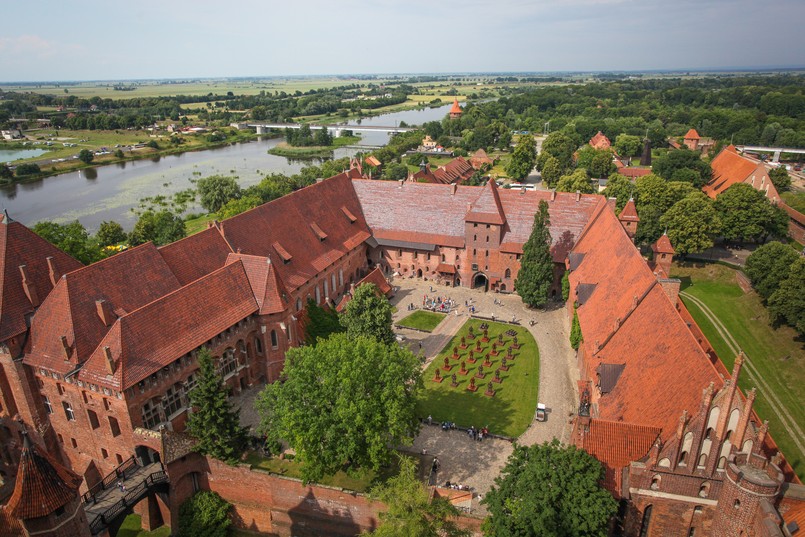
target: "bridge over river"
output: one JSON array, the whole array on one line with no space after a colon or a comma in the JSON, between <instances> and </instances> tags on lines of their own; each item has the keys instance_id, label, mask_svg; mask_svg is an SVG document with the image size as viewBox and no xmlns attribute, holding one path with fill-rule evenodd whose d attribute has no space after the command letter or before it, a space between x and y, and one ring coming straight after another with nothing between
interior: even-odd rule
<instances>
[{"instance_id":1,"label":"bridge over river","mask_svg":"<svg viewBox=\"0 0 805 537\"><path fill-rule=\"evenodd\" d=\"M363 125L322 125L308 124L310 130L319 130L325 128L336 136L340 136L344 130L370 132L385 132L389 134L396 134L416 130L416 127L408 127ZM238 128L248 127L256 129L257 134L265 134L268 130L275 129L297 129L301 128L302 124L273 123L253 122L245 124L232 124Z\"/></svg>"}]
</instances>

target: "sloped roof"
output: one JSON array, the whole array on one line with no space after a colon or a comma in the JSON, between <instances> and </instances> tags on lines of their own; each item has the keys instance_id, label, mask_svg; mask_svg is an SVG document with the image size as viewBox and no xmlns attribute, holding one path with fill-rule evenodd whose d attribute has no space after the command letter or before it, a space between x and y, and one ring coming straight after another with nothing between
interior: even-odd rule
<instances>
[{"instance_id":1,"label":"sloped roof","mask_svg":"<svg viewBox=\"0 0 805 537\"><path fill-rule=\"evenodd\" d=\"M591 419L588 432L577 432L579 436L574 443L603 463L605 470L604 487L620 498L623 492L622 469L626 467L633 461L643 458L649 451L660 434L660 428L599 419Z\"/></svg>"},{"instance_id":2,"label":"sloped roof","mask_svg":"<svg viewBox=\"0 0 805 537\"><path fill-rule=\"evenodd\" d=\"M633 199L630 198L619 215L619 219L622 221L630 221L639 222L640 220L636 210L636 207Z\"/></svg>"},{"instance_id":3,"label":"sloped roof","mask_svg":"<svg viewBox=\"0 0 805 537\"><path fill-rule=\"evenodd\" d=\"M64 275L39 309L33 320L31 334L31 349L24 359L25 363L35 367L43 367L62 373L70 372L76 365L89 357L110 327L105 325L98 314L96 300L105 300L118 317L139 308L181 287L179 282L153 243L146 243L91 265ZM60 336L66 336L72 355L69 363L65 358Z\"/></svg>"},{"instance_id":4,"label":"sloped roof","mask_svg":"<svg viewBox=\"0 0 805 537\"><path fill-rule=\"evenodd\" d=\"M589 145L597 149L606 149L611 147L611 143L609 139L600 131L598 131L597 134L592 137L589 142Z\"/></svg>"},{"instance_id":5,"label":"sloped roof","mask_svg":"<svg viewBox=\"0 0 805 537\"><path fill-rule=\"evenodd\" d=\"M378 294L388 297L392 294L393 289L386 279L379 267L377 267L355 284L355 288L367 283L375 284ZM346 293L339 302L336 307L336 311L343 312L352 297L350 293Z\"/></svg>"},{"instance_id":6,"label":"sloped roof","mask_svg":"<svg viewBox=\"0 0 805 537\"><path fill-rule=\"evenodd\" d=\"M175 242L159 248L160 253L181 285L185 285L222 267L226 261L228 255L232 250L214 225L200 232Z\"/></svg>"},{"instance_id":7,"label":"sloped roof","mask_svg":"<svg viewBox=\"0 0 805 537\"><path fill-rule=\"evenodd\" d=\"M618 380L625 367L625 364L618 364L600 363L596 369L599 379L599 386L602 393L608 393L612 391L617 383Z\"/></svg>"},{"instance_id":8,"label":"sloped roof","mask_svg":"<svg viewBox=\"0 0 805 537\"><path fill-rule=\"evenodd\" d=\"M700 137L698 133L695 129L691 128L684 136L684 140L691 139L700 139Z\"/></svg>"},{"instance_id":9,"label":"sloped roof","mask_svg":"<svg viewBox=\"0 0 805 537\"><path fill-rule=\"evenodd\" d=\"M729 145L720 152L711 162L712 174L712 179L702 189L708 196L714 199L721 193L734 184L744 182L752 173L757 167L758 163L739 154L734 145Z\"/></svg>"},{"instance_id":10,"label":"sloped roof","mask_svg":"<svg viewBox=\"0 0 805 537\"><path fill-rule=\"evenodd\" d=\"M506 221L498 190L497 183L493 180L489 180L482 190L480 194L472 204L471 208L465 217L466 222L474 222L488 224L503 225Z\"/></svg>"},{"instance_id":11,"label":"sloped roof","mask_svg":"<svg viewBox=\"0 0 805 537\"><path fill-rule=\"evenodd\" d=\"M276 270L268 258L264 257L230 253L226 262L227 265L240 261L242 262L258 305L260 314L272 314L284 311L288 305L289 295Z\"/></svg>"},{"instance_id":12,"label":"sloped roof","mask_svg":"<svg viewBox=\"0 0 805 537\"><path fill-rule=\"evenodd\" d=\"M458 102L457 98L456 98L450 110L450 114L459 114L463 113L463 111Z\"/></svg>"},{"instance_id":13,"label":"sloped roof","mask_svg":"<svg viewBox=\"0 0 805 537\"><path fill-rule=\"evenodd\" d=\"M347 173L343 173L287 195L229 219L219 224L225 238L234 250L246 254L270 258L281 279L289 292L293 292L371 236L361 211L361 207ZM316 223L327 236L326 240L321 240L307 223L311 215L316 215ZM289 255L281 257L274 245L278 245Z\"/></svg>"},{"instance_id":14,"label":"sloped roof","mask_svg":"<svg viewBox=\"0 0 805 537\"><path fill-rule=\"evenodd\" d=\"M57 273L56 278L67 272L81 268L82 264L57 248L21 224L4 217L0 225L0 294L0 342L25 331L27 327L25 317L32 312L42 303L53 288L47 258L52 257L52 263ZM32 303L25 291L20 266L25 265L28 286L35 294L36 304Z\"/></svg>"},{"instance_id":15,"label":"sloped roof","mask_svg":"<svg viewBox=\"0 0 805 537\"><path fill-rule=\"evenodd\" d=\"M615 216L608 208L600 211L579 240L573 252L585 253L578 269L570 273L571 286L596 283L595 291L577 310L587 356L587 378L593 378L599 365L605 363L626 364L611 392L601 396L598 402L598 418L662 428L664 437L674 433L678 416L686 409L691 415L698 409L702 389L712 381L716 387L722 386L722 380Z\"/></svg>"},{"instance_id":16,"label":"sloped roof","mask_svg":"<svg viewBox=\"0 0 805 537\"><path fill-rule=\"evenodd\" d=\"M108 386L117 390L124 390L201 345L211 338L257 311L258 307L242 263L238 260L220 269L119 318L78 373L78 379ZM109 348L116 367L113 375L109 372L104 346Z\"/></svg>"},{"instance_id":17,"label":"sloped roof","mask_svg":"<svg viewBox=\"0 0 805 537\"><path fill-rule=\"evenodd\" d=\"M631 167L619 167L616 172L628 178L632 178L632 179L650 174L653 171L649 168Z\"/></svg>"},{"instance_id":18,"label":"sloped roof","mask_svg":"<svg viewBox=\"0 0 805 537\"><path fill-rule=\"evenodd\" d=\"M652 250L656 253L674 254L675 251L666 233L664 233L652 246Z\"/></svg>"},{"instance_id":19,"label":"sloped roof","mask_svg":"<svg viewBox=\"0 0 805 537\"><path fill-rule=\"evenodd\" d=\"M78 497L78 489L83 479L58 463L44 450L42 450L25 435L24 441L14 490L5 508L11 515L19 519L26 520L46 516Z\"/></svg>"}]
</instances>

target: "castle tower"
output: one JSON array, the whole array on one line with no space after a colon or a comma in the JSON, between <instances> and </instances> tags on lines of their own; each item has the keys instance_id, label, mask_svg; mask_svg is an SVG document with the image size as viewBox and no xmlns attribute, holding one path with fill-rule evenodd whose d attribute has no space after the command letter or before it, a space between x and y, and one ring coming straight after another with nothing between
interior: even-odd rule
<instances>
[{"instance_id":1,"label":"castle tower","mask_svg":"<svg viewBox=\"0 0 805 537\"><path fill-rule=\"evenodd\" d=\"M457 98L456 98L450 110L449 114L451 119L459 119L463 112L462 108L459 105Z\"/></svg>"},{"instance_id":2,"label":"castle tower","mask_svg":"<svg viewBox=\"0 0 805 537\"><path fill-rule=\"evenodd\" d=\"M670 273L670 269L675 251L672 246L667 234L664 233L651 247L654 255L654 269L655 273L661 270L663 273L663 277L667 278Z\"/></svg>"},{"instance_id":3,"label":"castle tower","mask_svg":"<svg viewBox=\"0 0 805 537\"><path fill-rule=\"evenodd\" d=\"M699 149L699 145L700 137L697 131L691 128L685 135L684 140L684 144L689 150L695 151Z\"/></svg>"},{"instance_id":4,"label":"castle tower","mask_svg":"<svg viewBox=\"0 0 805 537\"><path fill-rule=\"evenodd\" d=\"M90 537L90 530L78 490L83 479L59 464L45 451L41 451L28 437L27 433L23 433L23 446L14 490L4 510L12 517L19 520L27 534L47 535L51 537Z\"/></svg>"},{"instance_id":5,"label":"castle tower","mask_svg":"<svg viewBox=\"0 0 805 537\"><path fill-rule=\"evenodd\" d=\"M724 481L719 496L712 528L712 537L730 537L739 536L752 537L756 535L757 521L774 512L773 504L783 482L783 475L779 468L760 455L752 453L740 453L730 457L726 469Z\"/></svg>"},{"instance_id":6,"label":"castle tower","mask_svg":"<svg viewBox=\"0 0 805 537\"><path fill-rule=\"evenodd\" d=\"M624 207L619 216L619 220L624 228L628 236L633 240L636 233L638 224L640 220L636 210L636 207L633 198L630 198L626 205Z\"/></svg>"}]
</instances>

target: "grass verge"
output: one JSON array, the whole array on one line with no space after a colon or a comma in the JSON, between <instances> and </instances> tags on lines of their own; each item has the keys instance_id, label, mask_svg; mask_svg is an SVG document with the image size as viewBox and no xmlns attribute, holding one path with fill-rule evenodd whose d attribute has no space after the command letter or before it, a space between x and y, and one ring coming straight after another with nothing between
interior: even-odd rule
<instances>
[{"instance_id":1,"label":"grass verge","mask_svg":"<svg viewBox=\"0 0 805 537\"><path fill-rule=\"evenodd\" d=\"M413 313L400 320L397 324L404 327L416 329L428 332L432 332L441 322L444 318L445 314L419 310Z\"/></svg>"},{"instance_id":2,"label":"grass verge","mask_svg":"<svg viewBox=\"0 0 805 537\"><path fill-rule=\"evenodd\" d=\"M115 537L169 537L171 534L171 528L168 526L163 526L153 531L149 532L142 529L141 516L137 514L129 514L124 520Z\"/></svg>"},{"instance_id":3,"label":"grass verge","mask_svg":"<svg viewBox=\"0 0 805 537\"><path fill-rule=\"evenodd\" d=\"M490 342L480 342L480 352L475 349L482 336L481 324L485 321L474 319L466 322L456 335L433 361L424 373L425 386L418 403L419 416L432 416L435 421L451 421L460 426L488 427L491 433L512 437L517 437L525 431L533 419L538 397L539 375L539 352L535 340L525 328L499 323L488 322ZM514 351L514 360L508 360L509 371L500 371L501 384L494 383L495 371L501 364L514 338L504 333L513 329L522 348ZM499 334L503 334L503 345L497 345L500 355L490 357L491 367L483 367L485 379L475 378L476 392L472 392L467 389L484 360L484 356L490 352L493 343L497 343ZM445 357L451 367L450 371L441 370L440 375L445 378L440 384L434 381L436 368L443 368ZM496 393L493 398L484 394L490 381ZM478 361L474 364L467 362L470 349ZM459 373L462 360L466 363L467 376ZM456 374L458 387L451 386L451 374ZM467 336L471 326L477 338L470 340ZM455 361L452 357L454 347L458 347L459 358ZM466 338L467 349L460 349L462 335Z\"/></svg>"},{"instance_id":4,"label":"grass verge","mask_svg":"<svg viewBox=\"0 0 805 537\"><path fill-rule=\"evenodd\" d=\"M683 280L683 290L704 302L730 333L750 359L753 366L798 424L805 424L805 408L800 403L805 397L805 349L802 342L797 340L795 330L785 326L775 329L769 325L768 314L759 296L753 292L744 293L736 281L736 271L723 265L687 263L673 266L672 276ZM805 482L805 456L797 447L775 411L770 406L768 396L758 385L758 394L754 406L761 419L769 419L770 432L799 477ZM726 367L731 370L736 356L698 306L683 297L686 306ZM739 386L745 391L756 385L745 370L739 380Z\"/></svg>"}]
</instances>

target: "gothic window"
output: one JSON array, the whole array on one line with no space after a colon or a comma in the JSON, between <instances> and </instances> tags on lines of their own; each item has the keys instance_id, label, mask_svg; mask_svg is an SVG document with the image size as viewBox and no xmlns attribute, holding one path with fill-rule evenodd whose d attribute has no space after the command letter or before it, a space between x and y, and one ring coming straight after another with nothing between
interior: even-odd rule
<instances>
[{"instance_id":1,"label":"gothic window","mask_svg":"<svg viewBox=\"0 0 805 537\"><path fill-rule=\"evenodd\" d=\"M276 330L272 330L271 333L271 344L273 349L277 349L278 347L278 338Z\"/></svg>"},{"instance_id":2,"label":"gothic window","mask_svg":"<svg viewBox=\"0 0 805 537\"><path fill-rule=\"evenodd\" d=\"M96 413L92 410L87 409L87 413L88 417L92 430L96 429L100 427L100 424Z\"/></svg>"},{"instance_id":3,"label":"gothic window","mask_svg":"<svg viewBox=\"0 0 805 537\"><path fill-rule=\"evenodd\" d=\"M734 509L739 509L741 504L739 499L735 499L733 505Z\"/></svg>"},{"instance_id":4,"label":"gothic window","mask_svg":"<svg viewBox=\"0 0 805 537\"><path fill-rule=\"evenodd\" d=\"M260 354L263 352L262 343L259 337L255 337L254 342L256 352Z\"/></svg>"},{"instance_id":5,"label":"gothic window","mask_svg":"<svg viewBox=\"0 0 805 537\"><path fill-rule=\"evenodd\" d=\"M187 378L184 383L185 393L189 396L190 392L196 387L197 383L197 379L195 373L191 373Z\"/></svg>"},{"instance_id":6,"label":"gothic window","mask_svg":"<svg viewBox=\"0 0 805 537\"><path fill-rule=\"evenodd\" d=\"M51 404L47 396L43 395L43 400L44 404L47 414L53 414L53 409Z\"/></svg>"},{"instance_id":7,"label":"gothic window","mask_svg":"<svg viewBox=\"0 0 805 537\"><path fill-rule=\"evenodd\" d=\"M111 432L113 437L119 436L121 432L120 429L117 419L111 416L108 416L108 419L110 427Z\"/></svg>"},{"instance_id":8,"label":"gothic window","mask_svg":"<svg viewBox=\"0 0 805 537\"><path fill-rule=\"evenodd\" d=\"M75 421L75 417L71 404L67 402L63 402L63 407L65 414L66 418L70 421Z\"/></svg>"},{"instance_id":9,"label":"gothic window","mask_svg":"<svg viewBox=\"0 0 805 537\"><path fill-rule=\"evenodd\" d=\"M174 385L168 389L163 400L163 406L164 414L169 417L179 411L182 407L182 389L180 385Z\"/></svg>"},{"instance_id":10,"label":"gothic window","mask_svg":"<svg viewBox=\"0 0 805 537\"><path fill-rule=\"evenodd\" d=\"M684 467L687 463L688 452L687 451L683 451L680 455L679 460L679 465Z\"/></svg>"},{"instance_id":11,"label":"gothic window","mask_svg":"<svg viewBox=\"0 0 805 537\"><path fill-rule=\"evenodd\" d=\"M339 286L343 288L344 284L344 282L343 269L339 269Z\"/></svg>"},{"instance_id":12,"label":"gothic window","mask_svg":"<svg viewBox=\"0 0 805 537\"><path fill-rule=\"evenodd\" d=\"M650 486L651 490L658 490L660 486L661 477L659 475L655 475L652 479L651 484Z\"/></svg>"},{"instance_id":13,"label":"gothic window","mask_svg":"<svg viewBox=\"0 0 805 537\"><path fill-rule=\"evenodd\" d=\"M296 303L296 310L297 312L301 311L302 307L302 302L301 298L297 298Z\"/></svg>"},{"instance_id":14,"label":"gothic window","mask_svg":"<svg viewBox=\"0 0 805 537\"><path fill-rule=\"evenodd\" d=\"M511 271L508 267L505 271L504 277L507 278L511 278Z\"/></svg>"},{"instance_id":15,"label":"gothic window","mask_svg":"<svg viewBox=\"0 0 805 537\"><path fill-rule=\"evenodd\" d=\"M651 517L653 506L648 504L644 511L640 530L639 537L647 537L651 521Z\"/></svg>"},{"instance_id":16,"label":"gothic window","mask_svg":"<svg viewBox=\"0 0 805 537\"><path fill-rule=\"evenodd\" d=\"M315 289L315 293L316 303L319 304L321 303L321 293L320 289L317 285Z\"/></svg>"},{"instance_id":17,"label":"gothic window","mask_svg":"<svg viewBox=\"0 0 805 537\"><path fill-rule=\"evenodd\" d=\"M323 283L324 287L324 296L327 297L329 296L329 286L328 281L325 276L325 278Z\"/></svg>"},{"instance_id":18,"label":"gothic window","mask_svg":"<svg viewBox=\"0 0 805 537\"><path fill-rule=\"evenodd\" d=\"M441 261L444 262L445 262L446 258L444 254L442 254L441 257Z\"/></svg>"},{"instance_id":19,"label":"gothic window","mask_svg":"<svg viewBox=\"0 0 805 537\"><path fill-rule=\"evenodd\" d=\"M228 347L224 352L220 360L219 371L222 377L226 378L227 377L234 373L237 367L237 362L234 353L234 349Z\"/></svg>"},{"instance_id":20,"label":"gothic window","mask_svg":"<svg viewBox=\"0 0 805 537\"><path fill-rule=\"evenodd\" d=\"M709 491L710 486L709 483L703 483L700 487L698 495L702 498L707 498Z\"/></svg>"},{"instance_id":21,"label":"gothic window","mask_svg":"<svg viewBox=\"0 0 805 537\"><path fill-rule=\"evenodd\" d=\"M147 401L142 408L142 416L143 424L146 429L154 429L161 421L159 411L159 407L151 401Z\"/></svg>"},{"instance_id":22,"label":"gothic window","mask_svg":"<svg viewBox=\"0 0 805 537\"><path fill-rule=\"evenodd\" d=\"M702 467L706 465L707 455L704 453L702 453L699 457L698 461L697 466Z\"/></svg>"},{"instance_id":23,"label":"gothic window","mask_svg":"<svg viewBox=\"0 0 805 537\"><path fill-rule=\"evenodd\" d=\"M727 457L723 456L721 457L720 457L717 468L722 471L725 467L726 463L726 458Z\"/></svg>"},{"instance_id":24,"label":"gothic window","mask_svg":"<svg viewBox=\"0 0 805 537\"><path fill-rule=\"evenodd\" d=\"M337 287L336 286L336 275L334 272L331 276L331 283L334 294Z\"/></svg>"}]
</instances>

